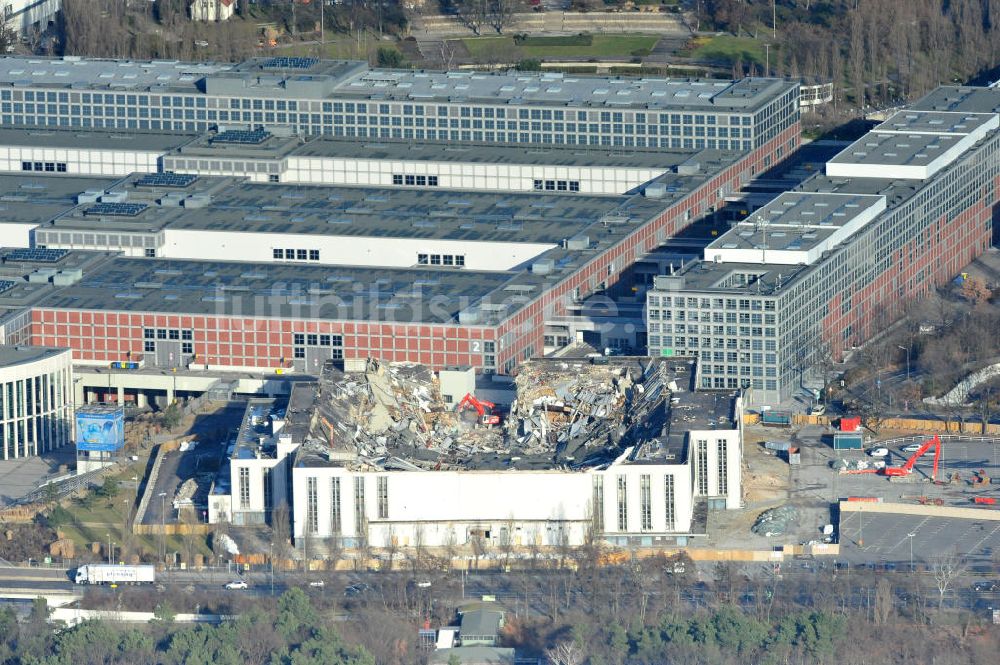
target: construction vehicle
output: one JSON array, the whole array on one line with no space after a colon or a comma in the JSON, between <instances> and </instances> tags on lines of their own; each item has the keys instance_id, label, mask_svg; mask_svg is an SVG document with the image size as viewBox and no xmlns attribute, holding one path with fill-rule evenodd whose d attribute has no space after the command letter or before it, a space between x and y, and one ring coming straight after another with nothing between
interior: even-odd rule
<instances>
[{"instance_id":1,"label":"construction vehicle","mask_svg":"<svg viewBox=\"0 0 1000 665\"><path fill-rule=\"evenodd\" d=\"M475 410L479 417L479 422L484 425L490 426L500 424L500 416L493 413L493 409L497 406L490 401L477 399L472 393L467 393L456 406L456 411L460 412L464 410L471 409Z\"/></svg>"},{"instance_id":2,"label":"construction vehicle","mask_svg":"<svg viewBox=\"0 0 1000 665\"><path fill-rule=\"evenodd\" d=\"M970 484L974 487L979 487L991 484L991 478L986 473L984 469L977 470L979 471L974 472Z\"/></svg>"},{"instance_id":3,"label":"construction vehicle","mask_svg":"<svg viewBox=\"0 0 1000 665\"><path fill-rule=\"evenodd\" d=\"M931 480L935 480L938 470L941 452L941 442L939 437L936 435L927 441L917 450L912 454L902 466L898 467L887 466L881 470L881 474L891 478L895 477L899 478L909 476L912 472L914 465L918 459L933 447L934 451L933 469L931 476Z\"/></svg>"}]
</instances>

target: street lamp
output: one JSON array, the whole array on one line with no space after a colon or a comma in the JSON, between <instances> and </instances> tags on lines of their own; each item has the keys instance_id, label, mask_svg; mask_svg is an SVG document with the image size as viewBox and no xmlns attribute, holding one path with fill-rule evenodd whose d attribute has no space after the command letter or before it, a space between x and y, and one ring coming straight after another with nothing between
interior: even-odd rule
<instances>
[{"instance_id":1,"label":"street lamp","mask_svg":"<svg viewBox=\"0 0 1000 665\"><path fill-rule=\"evenodd\" d=\"M913 539L916 534L914 533L908 533L907 536L909 540L910 550L910 564L909 568L911 573L912 573L914 569L913 562Z\"/></svg>"},{"instance_id":2,"label":"street lamp","mask_svg":"<svg viewBox=\"0 0 1000 665\"><path fill-rule=\"evenodd\" d=\"M906 351L906 378L908 382L910 378L910 347L908 346L897 345L897 348Z\"/></svg>"},{"instance_id":3,"label":"street lamp","mask_svg":"<svg viewBox=\"0 0 1000 665\"><path fill-rule=\"evenodd\" d=\"M112 564L112 545L110 533L107 533L106 535L108 539L108 565Z\"/></svg>"}]
</instances>

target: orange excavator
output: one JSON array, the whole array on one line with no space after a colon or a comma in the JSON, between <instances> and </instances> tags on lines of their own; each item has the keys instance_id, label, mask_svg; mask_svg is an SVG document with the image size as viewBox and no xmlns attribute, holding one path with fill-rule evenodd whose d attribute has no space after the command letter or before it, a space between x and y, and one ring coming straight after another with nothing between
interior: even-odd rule
<instances>
[{"instance_id":1,"label":"orange excavator","mask_svg":"<svg viewBox=\"0 0 1000 665\"><path fill-rule=\"evenodd\" d=\"M935 435L914 452L912 456L900 467L893 467L887 466L882 469L881 474L890 477L906 477L912 472L915 462L922 456L932 447L934 447L934 453L933 468L931 476L932 481L936 480L941 453L941 442L938 436Z\"/></svg>"},{"instance_id":2,"label":"orange excavator","mask_svg":"<svg viewBox=\"0 0 1000 665\"><path fill-rule=\"evenodd\" d=\"M455 410L460 412L469 409L474 409L479 417L479 422L484 425L496 425L500 423L500 416L493 413L493 409L497 406L490 401L477 399L473 394L467 393L457 405Z\"/></svg>"}]
</instances>

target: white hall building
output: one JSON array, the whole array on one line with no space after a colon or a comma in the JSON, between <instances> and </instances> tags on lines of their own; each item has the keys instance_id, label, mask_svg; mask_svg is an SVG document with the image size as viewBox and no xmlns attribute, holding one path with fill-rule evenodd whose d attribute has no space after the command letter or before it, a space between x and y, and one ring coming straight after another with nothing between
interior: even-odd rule
<instances>
[{"instance_id":1,"label":"white hall building","mask_svg":"<svg viewBox=\"0 0 1000 665\"><path fill-rule=\"evenodd\" d=\"M625 410L636 417L618 448L607 443L600 419L589 420L590 431L548 447L511 445L506 451L472 444L475 438L409 446L413 438L388 429L386 436L376 437L374 452L361 444L337 445L338 432L352 436L358 426L341 420L329 428L334 415L350 410L347 399L331 411L326 400L338 391L326 373L320 383L296 383L286 410L277 408L277 431L240 450L239 442L210 500L210 521L232 520L235 524L260 523L281 501L289 501L294 542L316 553L337 538L342 547L440 547L478 545L484 548L578 546L592 536L615 545L672 546L704 533L707 510L740 508L742 447L742 398L738 393L688 390L694 379L689 364L639 359L657 366L627 391ZM515 441L524 441L524 420L508 431ZM363 385L365 377L348 374L339 381ZM251 405L258 423L265 423L260 403ZM671 377L671 365L688 375ZM449 442L461 451L458 455L446 452ZM373 395L381 384L373 381Z\"/></svg>"}]
</instances>

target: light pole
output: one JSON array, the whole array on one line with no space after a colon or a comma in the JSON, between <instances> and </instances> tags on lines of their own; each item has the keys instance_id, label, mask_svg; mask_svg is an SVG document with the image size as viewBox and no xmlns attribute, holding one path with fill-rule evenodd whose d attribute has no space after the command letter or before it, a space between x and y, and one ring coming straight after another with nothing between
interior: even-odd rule
<instances>
[{"instance_id":1,"label":"light pole","mask_svg":"<svg viewBox=\"0 0 1000 665\"><path fill-rule=\"evenodd\" d=\"M907 536L909 540L910 550L910 564L909 569L912 574L914 569L913 564L913 539L916 534L914 533L908 533Z\"/></svg>"},{"instance_id":2,"label":"light pole","mask_svg":"<svg viewBox=\"0 0 1000 665\"><path fill-rule=\"evenodd\" d=\"M274 594L274 586L273 553L273 543L269 543L269 552L270 586L270 593L272 597Z\"/></svg>"},{"instance_id":3,"label":"light pole","mask_svg":"<svg viewBox=\"0 0 1000 665\"><path fill-rule=\"evenodd\" d=\"M907 346L897 345L897 348L906 351L906 378L908 382L910 378L910 347Z\"/></svg>"},{"instance_id":4,"label":"light pole","mask_svg":"<svg viewBox=\"0 0 1000 665\"><path fill-rule=\"evenodd\" d=\"M859 525L859 531L858 546L862 548L864 544L863 533L863 513L862 506L860 503L858 507Z\"/></svg>"},{"instance_id":5,"label":"light pole","mask_svg":"<svg viewBox=\"0 0 1000 665\"><path fill-rule=\"evenodd\" d=\"M107 533L106 535L108 539L108 565L112 564L112 545L110 533Z\"/></svg>"}]
</instances>

